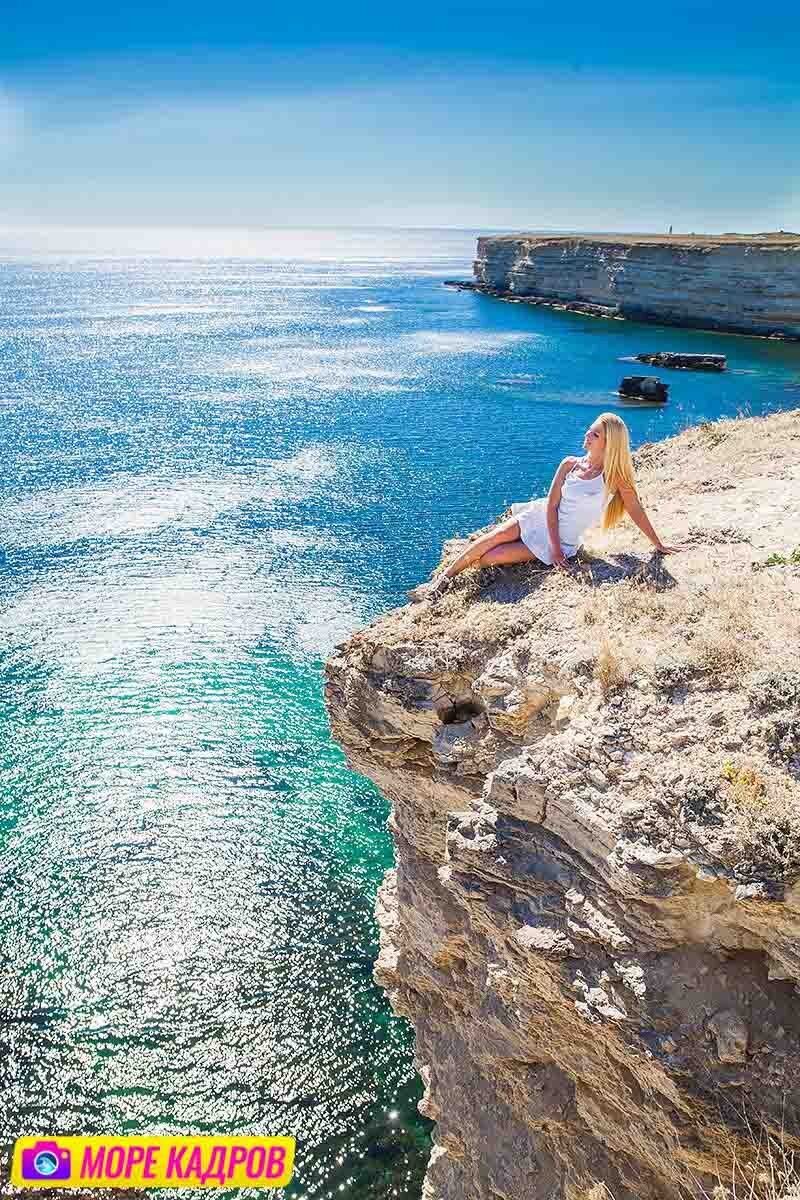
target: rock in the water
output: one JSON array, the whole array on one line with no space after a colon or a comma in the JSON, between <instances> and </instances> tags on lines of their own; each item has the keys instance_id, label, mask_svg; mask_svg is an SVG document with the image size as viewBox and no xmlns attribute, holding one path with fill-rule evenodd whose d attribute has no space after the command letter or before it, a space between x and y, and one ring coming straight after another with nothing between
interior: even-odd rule
<instances>
[{"instance_id":1,"label":"rock in the water","mask_svg":"<svg viewBox=\"0 0 800 1200\"><path fill-rule=\"evenodd\" d=\"M718 354L682 353L662 351L654 353L646 353L635 355L636 361L662 367L681 369L709 371L722 371L726 369L726 356Z\"/></svg>"},{"instance_id":2,"label":"rock in the water","mask_svg":"<svg viewBox=\"0 0 800 1200\"><path fill-rule=\"evenodd\" d=\"M656 377L636 376L627 376L620 382L619 394L623 396L641 398L652 401L665 402L668 398L668 386Z\"/></svg>"}]
</instances>

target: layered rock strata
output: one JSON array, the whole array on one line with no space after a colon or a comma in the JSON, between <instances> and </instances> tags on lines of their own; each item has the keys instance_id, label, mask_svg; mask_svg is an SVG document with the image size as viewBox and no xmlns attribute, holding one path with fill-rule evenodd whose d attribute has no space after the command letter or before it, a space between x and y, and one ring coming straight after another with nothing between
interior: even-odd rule
<instances>
[{"instance_id":1,"label":"layered rock strata","mask_svg":"<svg viewBox=\"0 0 800 1200\"><path fill-rule=\"evenodd\" d=\"M684 554L658 559L631 525L592 537L570 575L524 565L466 572L436 606L424 601L389 612L336 647L325 668L325 695L331 726L352 768L371 779L389 800L397 863L380 888L376 911L382 934L376 977L416 1030L416 1063L426 1087L421 1109L437 1123L424 1200L581 1200L590 1194L622 1200L698 1200L735 1181L742 1196L764 1166L764 1147L800 1146L800 885L800 670L800 567L792 565L800 468L800 412L700 427L636 455L642 496L661 535L688 545ZM443 556L448 560L465 542L455 538Z\"/></svg>"},{"instance_id":2,"label":"layered rock strata","mask_svg":"<svg viewBox=\"0 0 800 1200\"><path fill-rule=\"evenodd\" d=\"M688 237L561 236L513 235L479 237L472 286L503 298L557 305L588 313L724 331L793 339L800 338L800 235L778 234L754 236Z\"/></svg>"}]
</instances>

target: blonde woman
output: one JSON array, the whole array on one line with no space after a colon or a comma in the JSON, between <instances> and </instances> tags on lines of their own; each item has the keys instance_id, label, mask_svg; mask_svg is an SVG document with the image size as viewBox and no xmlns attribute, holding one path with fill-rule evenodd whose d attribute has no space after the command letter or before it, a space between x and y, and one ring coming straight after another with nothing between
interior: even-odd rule
<instances>
[{"instance_id":1,"label":"blonde woman","mask_svg":"<svg viewBox=\"0 0 800 1200\"><path fill-rule=\"evenodd\" d=\"M662 555L678 552L684 547L665 545L657 535L637 496L628 430L623 420L616 413L604 412L594 421L585 434L583 445L586 452L582 457L570 456L562 461L555 474L547 497L522 506L518 512L475 541L430 583L424 584L408 593L411 599L436 599L446 591L455 576L471 565L490 566L537 560L563 569L577 552L587 528L601 521L603 529L610 529L622 521L626 513Z\"/></svg>"}]
</instances>

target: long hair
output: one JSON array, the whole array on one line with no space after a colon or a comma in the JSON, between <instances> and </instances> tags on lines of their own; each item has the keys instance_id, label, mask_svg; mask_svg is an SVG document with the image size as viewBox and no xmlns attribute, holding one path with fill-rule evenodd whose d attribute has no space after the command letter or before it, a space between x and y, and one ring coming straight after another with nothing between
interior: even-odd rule
<instances>
[{"instance_id":1,"label":"long hair","mask_svg":"<svg viewBox=\"0 0 800 1200\"><path fill-rule=\"evenodd\" d=\"M605 494L607 501L601 525L603 529L611 529L622 521L625 515L625 508L618 489L622 482L636 490L636 484L627 426L619 416L612 412L604 412L598 418L604 428L605 436L605 449L603 473Z\"/></svg>"}]
</instances>

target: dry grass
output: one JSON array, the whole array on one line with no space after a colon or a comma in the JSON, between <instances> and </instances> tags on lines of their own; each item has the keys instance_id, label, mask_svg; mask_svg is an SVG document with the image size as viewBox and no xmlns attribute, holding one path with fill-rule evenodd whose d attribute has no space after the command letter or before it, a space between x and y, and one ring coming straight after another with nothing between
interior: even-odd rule
<instances>
[{"instance_id":1,"label":"dry grass","mask_svg":"<svg viewBox=\"0 0 800 1200\"><path fill-rule=\"evenodd\" d=\"M439 615L445 620L449 636L468 645L490 647L504 644L528 630L533 623L529 609L521 604L509 604L483 599L476 613L475 602L486 581L478 578L479 572L466 572L467 577L459 587L453 589L438 605Z\"/></svg>"},{"instance_id":2,"label":"dry grass","mask_svg":"<svg viewBox=\"0 0 800 1200\"><path fill-rule=\"evenodd\" d=\"M776 1134L762 1125L755 1131L748 1119L749 1143L743 1143L731 1134L723 1135L716 1185L710 1193L701 1189L700 1194L705 1200L800 1200L800 1157L783 1133Z\"/></svg>"},{"instance_id":3,"label":"dry grass","mask_svg":"<svg viewBox=\"0 0 800 1200\"><path fill-rule=\"evenodd\" d=\"M462 668L476 653L485 655L533 629L543 615L570 598L569 617L594 648L594 674L606 696L616 693L638 676L647 676L664 691L705 676L714 687L738 687L743 676L792 661L800 638L800 590L794 590L782 574L744 572L700 584L662 589L657 583L634 579L597 584L586 571L571 578L544 572L534 564L513 567L514 577L524 596L517 603L498 602L486 596L491 583L505 572L503 568L470 568L457 577L455 586L433 606L423 603L392 614L391 628L387 625L387 641L407 640L436 645L443 652L448 644L460 662L452 662L453 669ZM524 595L527 575L531 578L530 593Z\"/></svg>"},{"instance_id":4,"label":"dry grass","mask_svg":"<svg viewBox=\"0 0 800 1200\"><path fill-rule=\"evenodd\" d=\"M760 671L792 662L800 639L800 574L793 565L753 571L749 511L740 512L748 488L774 476L776 489L788 495L800 436L800 410L764 417L736 417L694 427L667 441L640 448L635 454L645 502L661 528L690 543L688 553L655 561L630 523L599 537L597 554L587 551L569 575L530 562L509 568L467 568L435 606L423 601L394 611L369 632L369 639L390 646L413 645L445 671L477 671L497 649L525 635L560 648L577 643L604 694L610 696L632 683L651 684L662 693L683 687L734 689ZM495 525L495 521L466 535L447 540L431 579ZM709 502L693 496L721 490L725 498L712 526L694 511ZM785 761L791 761L800 732L788 727L774 735ZM774 527L774 540L764 555L787 544L785 522ZM708 536L696 537L696 527Z\"/></svg>"},{"instance_id":5,"label":"dry grass","mask_svg":"<svg viewBox=\"0 0 800 1200\"><path fill-rule=\"evenodd\" d=\"M783 572L752 572L746 536L741 538L742 550L738 567L728 561L722 578L712 579L714 542L705 540L693 555L664 560L667 576L674 562L683 581L670 595L634 581L603 585L603 559L595 571L590 558L578 573L583 578L558 576L557 583L561 594L577 584L592 594L586 608L593 607L598 622L609 616L608 642L616 654L626 621L632 622L632 632L666 643L671 632L692 643L690 656L700 669L733 670L758 661L761 650L791 648L800 636L800 617L796 597L791 611L791 579ZM639 448L634 456L647 508L653 500L655 517L660 521L659 502L672 506L679 493L688 498L712 478L716 486L722 479L732 496L737 486L770 476L794 461L793 446L800 437L800 409L762 417L741 415L691 427L675 437ZM471 567L458 576L456 587L437 608L454 619L466 616L466 627L495 619L484 599L486 587L507 569ZM510 514L506 509L497 519L465 536L454 536L446 542L431 579L451 563L461 552ZM547 569L533 563L514 566L513 578L524 587L528 576L537 595L528 612L548 605ZM627 553L638 535L628 520L610 535L603 535L601 553ZM769 616L774 610L778 619L775 631L768 630ZM786 476L778 475L775 486L787 490ZM674 529L675 541L684 536L679 527ZM720 544L730 547L731 538L720 538ZM735 526L738 519L734 512L728 523Z\"/></svg>"},{"instance_id":6,"label":"dry grass","mask_svg":"<svg viewBox=\"0 0 800 1200\"><path fill-rule=\"evenodd\" d=\"M638 476L645 485L651 478L657 488L666 478L676 479L685 488L717 466L723 469L725 479L733 484L761 473L769 475L776 465L776 447L787 447L797 437L800 409L754 417L744 407L734 416L685 428L673 438L639 447L634 456Z\"/></svg>"},{"instance_id":7,"label":"dry grass","mask_svg":"<svg viewBox=\"0 0 800 1200\"><path fill-rule=\"evenodd\" d=\"M612 650L607 640L604 638L595 662L593 674L600 684L603 695L607 697L621 690L630 682L632 673L632 665L621 655Z\"/></svg>"},{"instance_id":8,"label":"dry grass","mask_svg":"<svg viewBox=\"0 0 800 1200\"><path fill-rule=\"evenodd\" d=\"M700 432L708 441L712 445L718 445L727 438L729 430L726 428L727 422L707 422L703 423L698 426Z\"/></svg>"},{"instance_id":9,"label":"dry grass","mask_svg":"<svg viewBox=\"0 0 800 1200\"><path fill-rule=\"evenodd\" d=\"M786 773L746 757L723 763L721 796L726 816L726 824L731 832L736 871L754 878L764 876L776 879L786 879L796 876L800 862L800 790Z\"/></svg>"},{"instance_id":10,"label":"dry grass","mask_svg":"<svg viewBox=\"0 0 800 1200\"><path fill-rule=\"evenodd\" d=\"M677 588L663 592L633 580L599 588L584 603L580 619L596 633L598 644L619 659L626 658L648 674L677 682L680 675L708 674L718 685L737 684L741 675L773 663L792 661L800 636L800 607L797 596L782 581L748 576L735 580L720 580L692 591Z\"/></svg>"}]
</instances>

